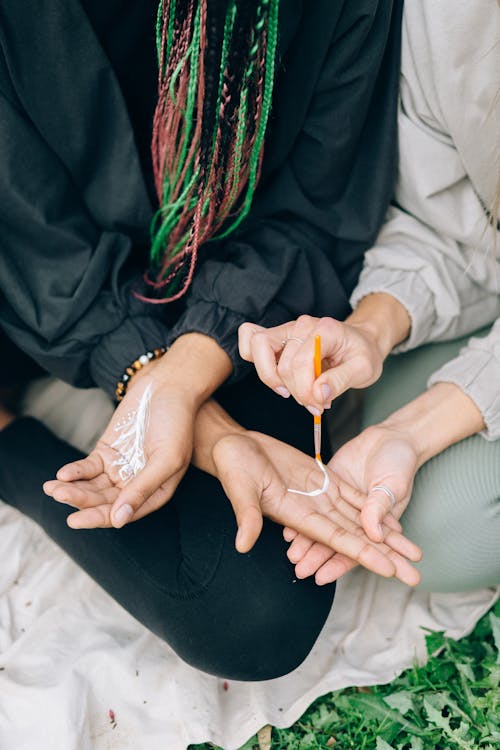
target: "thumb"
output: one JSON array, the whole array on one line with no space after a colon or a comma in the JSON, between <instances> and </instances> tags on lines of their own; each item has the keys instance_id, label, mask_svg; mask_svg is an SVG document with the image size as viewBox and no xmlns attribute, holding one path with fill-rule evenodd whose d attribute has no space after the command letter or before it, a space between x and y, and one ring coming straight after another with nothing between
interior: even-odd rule
<instances>
[{"instance_id":1,"label":"thumb","mask_svg":"<svg viewBox=\"0 0 500 750\"><path fill-rule=\"evenodd\" d=\"M357 373L350 362L346 362L327 370L317 378L313 386L313 390L314 400L318 403L323 404L327 407L331 406L331 401L352 387L356 387L358 382Z\"/></svg>"},{"instance_id":2,"label":"thumb","mask_svg":"<svg viewBox=\"0 0 500 750\"><path fill-rule=\"evenodd\" d=\"M230 501L234 511L238 528L235 543L236 550L241 553L246 553L253 547L261 532L263 523L260 501L260 492L253 479L243 472L228 472L221 479L221 483L226 494Z\"/></svg>"},{"instance_id":3,"label":"thumb","mask_svg":"<svg viewBox=\"0 0 500 750\"><path fill-rule=\"evenodd\" d=\"M183 473L183 469L166 476L164 461L159 455L149 461L144 469L122 489L111 510L111 523L116 528L120 528L133 519L143 506L160 487L168 488L167 499L172 495Z\"/></svg>"},{"instance_id":4,"label":"thumb","mask_svg":"<svg viewBox=\"0 0 500 750\"><path fill-rule=\"evenodd\" d=\"M369 538L376 542L382 542L384 539L384 534L382 524L385 518L392 510L392 505L390 497L382 490L375 487L371 489L367 499L361 511L361 522L364 530Z\"/></svg>"},{"instance_id":5,"label":"thumb","mask_svg":"<svg viewBox=\"0 0 500 750\"><path fill-rule=\"evenodd\" d=\"M238 552L245 553L251 550L260 535L263 524L263 520L260 508L258 504L249 506L242 511L235 510L236 517L238 526L238 530L235 541L235 546Z\"/></svg>"},{"instance_id":6,"label":"thumb","mask_svg":"<svg viewBox=\"0 0 500 750\"><path fill-rule=\"evenodd\" d=\"M212 454L216 470L216 474L232 506L235 515L238 528L235 544L237 551L241 553L248 552L253 546L261 533L263 522L261 507L262 486L258 484L258 479L262 474L262 455L252 440L245 436L229 435L219 440L214 447Z\"/></svg>"}]
</instances>

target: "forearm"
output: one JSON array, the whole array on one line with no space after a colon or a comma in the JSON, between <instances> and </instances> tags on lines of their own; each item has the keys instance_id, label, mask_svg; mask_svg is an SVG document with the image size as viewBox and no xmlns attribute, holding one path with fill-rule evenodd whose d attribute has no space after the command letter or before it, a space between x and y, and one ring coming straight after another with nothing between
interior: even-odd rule
<instances>
[{"instance_id":1,"label":"forearm","mask_svg":"<svg viewBox=\"0 0 500 750\"><path fill-rule=\"evenodd\" d=\"M361 299L353 313L346 319L346 323L363 329L368 332L375 342L383 359L385 359L395 346L405 340L410 333L411 321L407 310L396 298L387 293L372 293Z\"/></svg>"},{"instance_id":2,"label":"forearm","mask_svg":"<svg viewBox=\"0 0 500 750\"><path fill-rule=\"evenodd\" d=\"M411 402L394 413L382 423L382 426L404 433L414 446L417 454L419 467L431 458L455 443L479 432L485 427L482 415L473 401L456 385L449 383L438 383Z\"/></svg>"}]
</instances>

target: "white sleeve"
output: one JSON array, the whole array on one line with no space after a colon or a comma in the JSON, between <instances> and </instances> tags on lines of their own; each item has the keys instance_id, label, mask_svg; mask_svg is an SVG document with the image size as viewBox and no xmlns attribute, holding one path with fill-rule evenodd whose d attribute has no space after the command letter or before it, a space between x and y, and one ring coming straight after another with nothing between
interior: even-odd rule
<instances>
[{"instance_id":1,"label":"white sleeve","mask_svg":"<svg viewBox=\"0 0 500 750\"><path fill-rule=\"evenodd\" d=\"M454 360L447 363L431 376L428 382L428 387L440 382L451 382L460 387L474 402L483 416L487 429L481 433L485 438L492 441L500 438L500 319L498 319L487 336L480 338L472 338L467 345Z\"/></svg>"},{"instance_id":2,"label":"white sleeve","mask_svg":"<svg viewBox=\"0 0 500 750\"><path fill-rule=\"evenodd\" d=\"M398 120L399 164L394 206L390 208L384 225L373 248L367 252L360 280L352 295L351 303L354 308L364 296L373 292L386 292L397 298L408 310L412 323L410 336L397 351L414 348L426 342L452 339L470 333L494 321L500 314L500 232L495 232L487 220L487 213L465 166L467 162L452 136L433 92L435 88L434 67L414 55L404 37Z\"/></svg>"},{"instance_id":3,"label":"white sleeve","mask_svg":"<svg viewBox=\"0 0 500 750\"><path fill-rule=\"evenodd\" d=\"M408 311L411 319L411 332L407 340L396 348L395 353L415 348L427 342L449 340L465 335L493 322L500 314L500 296L476 281L467 265L475 259L468 260L457 241L438 232L415 217L396 207L391 207L385 224L374 247L366 254L363 271L351 297L351 304L353 308L368 294L376 292L386 292L400 301ZM482 255L477 261L486 266L491 257ZM484 253L482 249L474 252Z\"/></svg>"}]
</instances>

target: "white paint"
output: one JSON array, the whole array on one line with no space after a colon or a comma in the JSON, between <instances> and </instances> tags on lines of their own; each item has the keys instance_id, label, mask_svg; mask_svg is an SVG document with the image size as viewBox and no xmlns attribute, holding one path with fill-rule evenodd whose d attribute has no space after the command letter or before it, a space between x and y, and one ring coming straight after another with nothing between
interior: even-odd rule
<instances>
[{"instance_id":1,"label":"white paint","mask_svg":"<svg viewBox=\"0 0 500 750\"><path fill-rule=\"evenodd\" d=\"M322 487L318 489L308 492L298 490L294 489L287 489L288 492L304 496L313 497L318 496L326 492L328 488L330 483L330 479L326 469L324 465L320 459L316 458L316 462L318 466L322 472L324 476L324 481Z\"/></svg>"},{"instance_id":2,"label":"white paint","mask_svg":"<svg viewBox=\"0 0 500 750\"><path fill-rule=\"evenodd\" d=\"M120 433L118 437L111 447L118 451L119 457L113 462L113 466L120 466L119 474L121 481L125 483L137 475L146 466L146 460L144 449L146 434L149 422L151 395L151 385L148 385L140 400L137 410L129 412L126 418L118 422L114 428L115 432Z\"/></svg>"}]
</instances>

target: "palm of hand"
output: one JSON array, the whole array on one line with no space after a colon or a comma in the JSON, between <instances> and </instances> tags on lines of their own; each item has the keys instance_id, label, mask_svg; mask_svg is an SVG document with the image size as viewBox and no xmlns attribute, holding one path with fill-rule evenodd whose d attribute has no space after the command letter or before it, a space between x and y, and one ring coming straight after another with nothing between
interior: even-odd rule
<instances>
[{"instance_id":1,"label":"palm of hand","mask_svg":"<svg viewBox=\"0 0 500 750\"><path fill-rule=\"evenodd\" d=\"M367 429L340 449L329 463L329 467L343 480L359 491L348 499L360 512L360 520L365 531L371 540L380 542L384 537L384 531L379 527L383 523L396 529L391 520L391 516L399 519L407 506L411 495L414 479L418 466L415 450L403 436L392 430L378 426ZM296 572L300 578L315 574L317 583L324 584L336 579L355 566L355 561L337 554L325 545L314 543L303 534L296 535L291 528L285 531L286 538L292 542L289 552L290 559L297 564ZM385 485L393 491L397 501L395 507L391 510L389 498L380 492L369 495L371 489L378 485ZM403 571L405 582L411 585L418 583L419 577L413 567ZM417 561L420 557L420 551L413 545L405 550L410 559Z\"/></svg>"},{"instance_id":2,"label":"palm of hand","mask_svg":"<svg viewBox=\"0 0 500 750\"><path fill-rule=\"evenodd\" d=\"M157 509L171 497L189 464L192 448L193 412L178 395L155 385L150 378L143 377L120 403L100 440L88 457L60 469L55 480L45 483L44 491L56 500L75 507L78 511L68 517L68 524L74 528L92 528L124 525L113 517L117 505L128 504L134 512L128 520L136 520ZM145 468L129 481L120 471L120 453L113 445L117 438L117 425L136 409L144 391L149 384L153 385L148 424L144 441Z\"/></svg>"},{"instance_id":3,"label":"palm of hand","mask_svg":"<svg viewBox=\"0 0 500 750\"><path fill-rule=\"evenodd\" d=\"M248 551L259 536L264 515L277 522L299 530L310 539L315 539L331 553L333 549L341 555L383 576L406 576L410 567L399 552L405 555L410 544L396 531L389 531L385 544L377 544L368 538L361 527L359 510L354 507L354 496L361 494L332 475L330 486L326 493L313 497L296 496L286 491L289 485L311 489L321 486L323 479L313 459L276 439L258 433L248 433L244 435L231 435L221 440L213 451L219 477L235 511L239 529L236 545L240 552ZM355 502L361 504L361 495Z\"/></svg>"},{"instance_id":4,"label":"palm of hand","mask_svg":"<svg viewBox=\"0 0 500 750\"><path fill-rule=\"evenodd\" d=\"M351 484L364 494L368 494L375 485L386 485L395 493L396 504L391 513L399 519L407 506L412 493L414 478L418 467L416 454L413 447L402 435L384 427L377 426L366 429L358 436L340 448L330 462L329 467L345 480ZM367 514L365 509L370 507L371 500L363 502L363 513L370 527L371 513Z\"/></svg>"}]
</instances>

